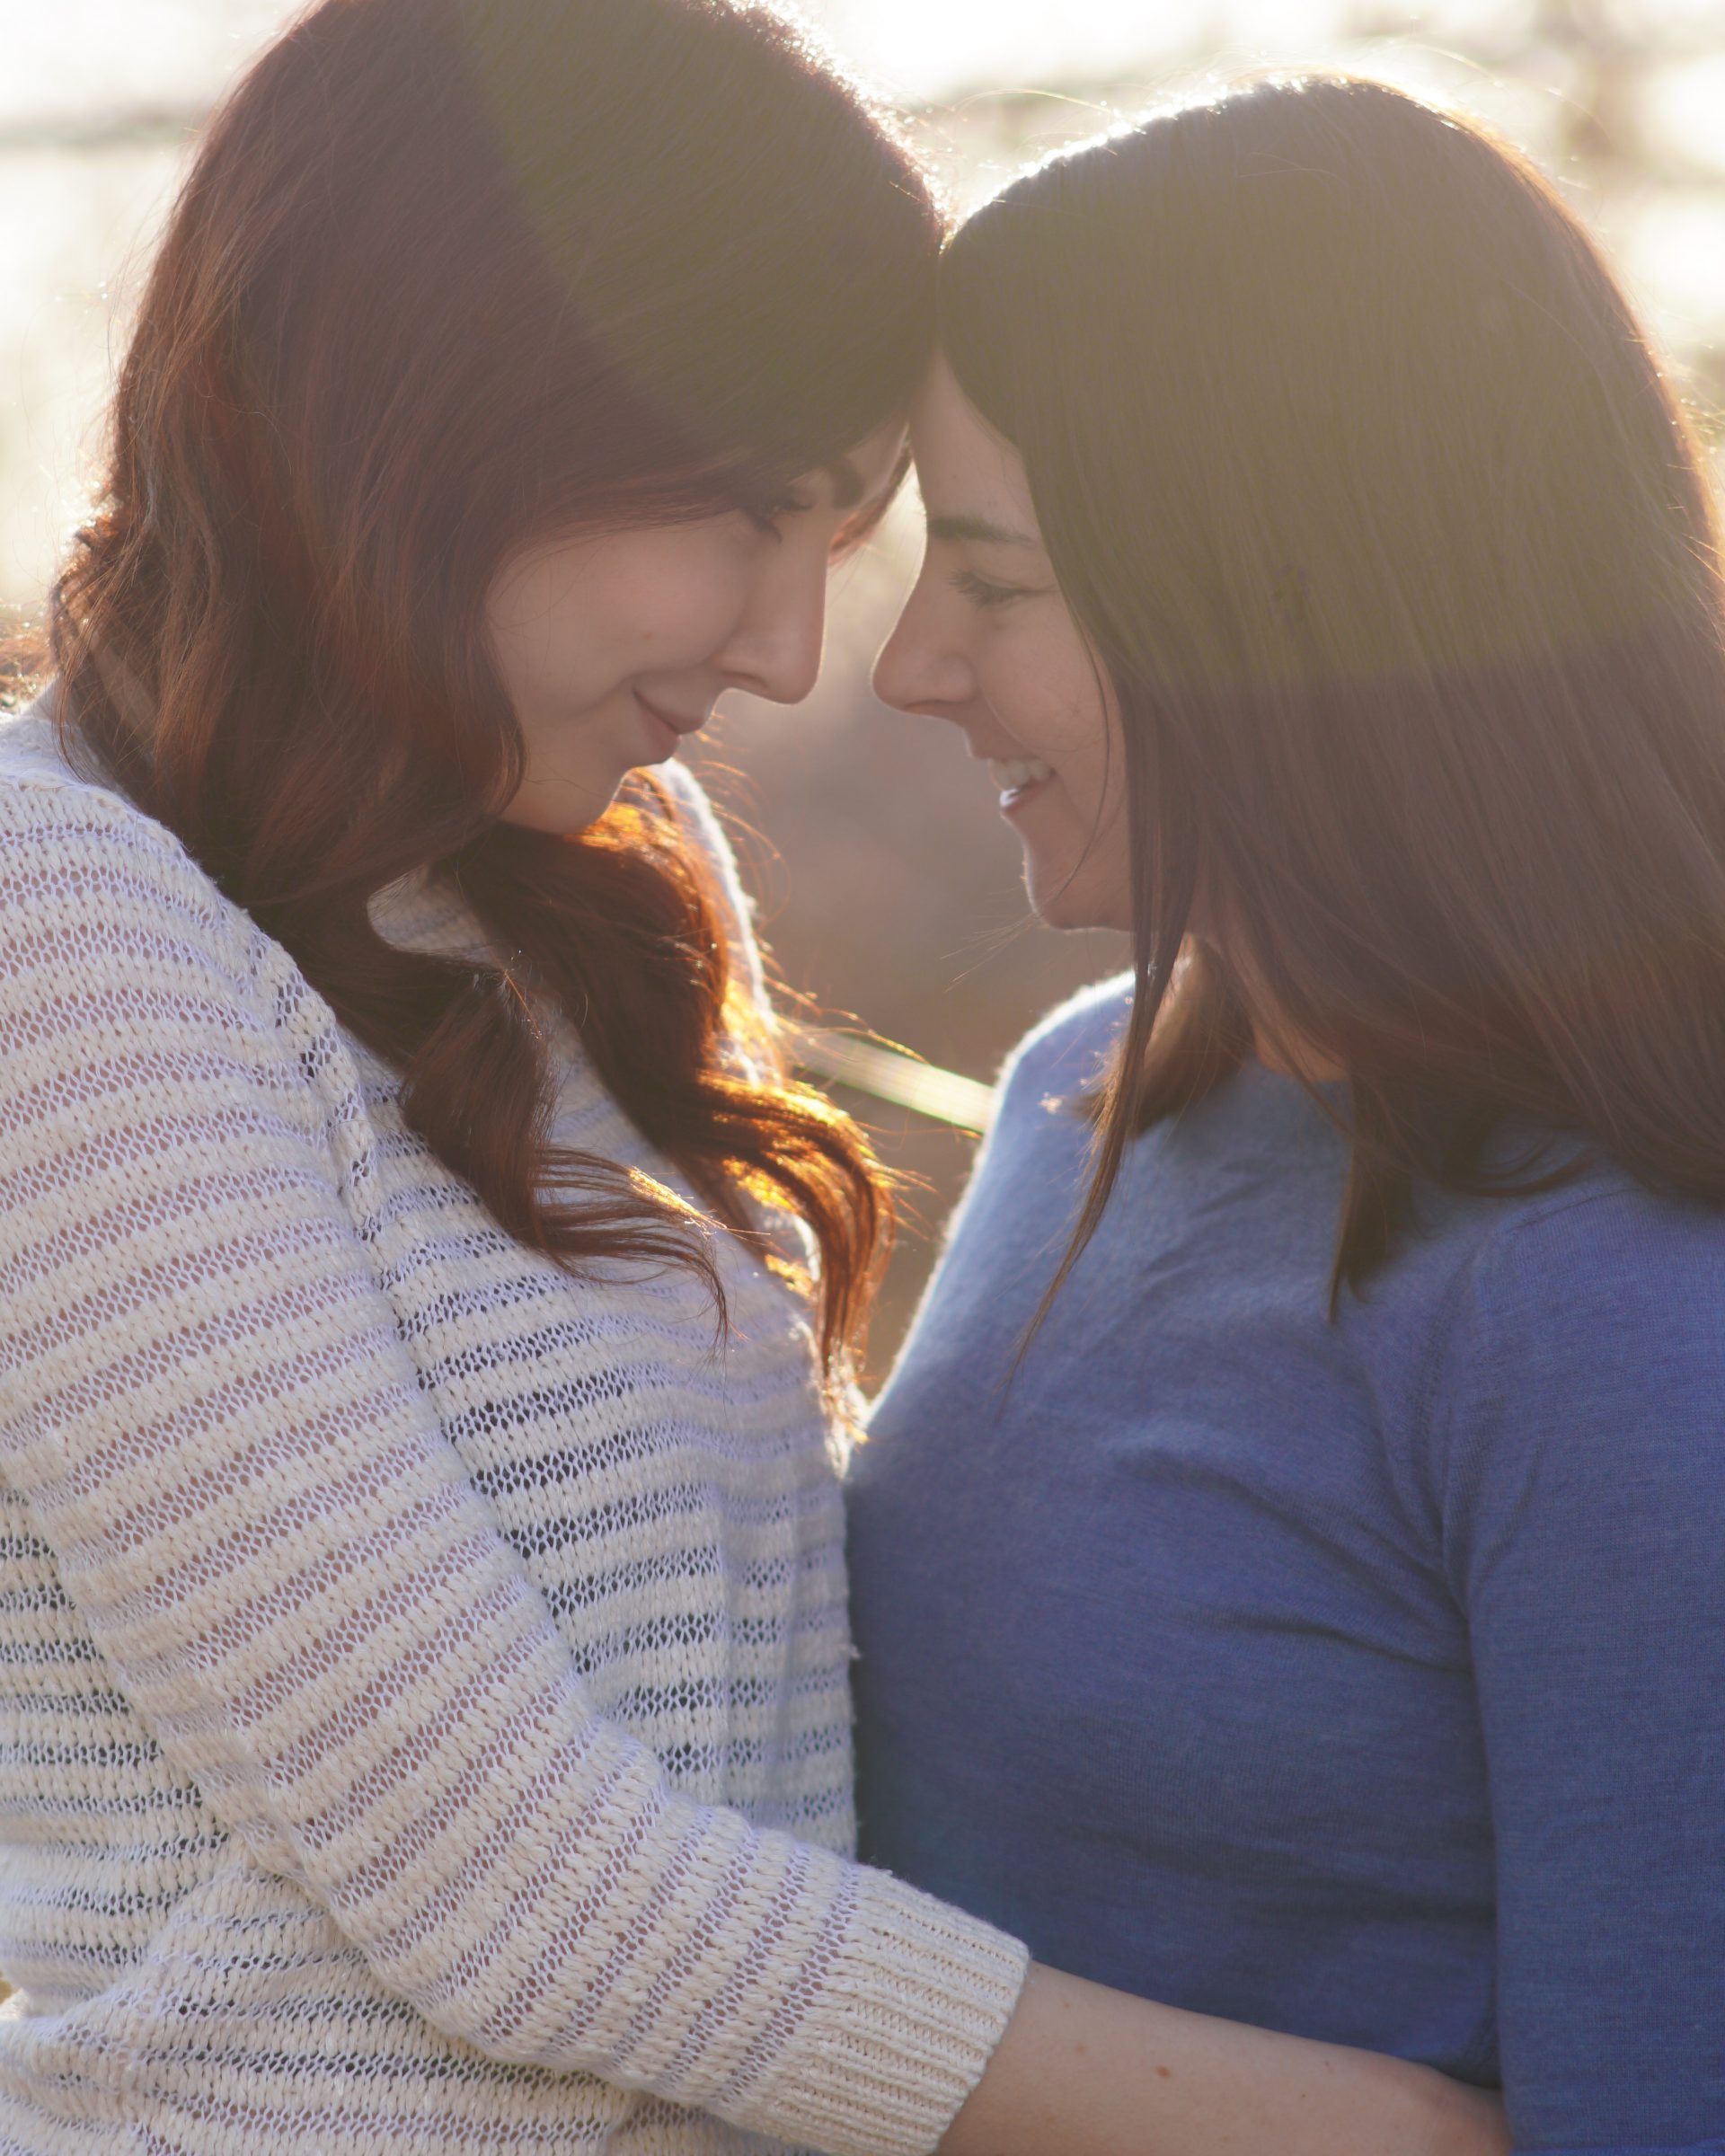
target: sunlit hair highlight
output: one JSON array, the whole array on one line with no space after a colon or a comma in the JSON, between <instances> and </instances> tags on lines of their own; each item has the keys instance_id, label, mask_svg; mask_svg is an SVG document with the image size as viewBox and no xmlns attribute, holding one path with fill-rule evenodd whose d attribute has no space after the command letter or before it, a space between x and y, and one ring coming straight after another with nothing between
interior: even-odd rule
<instances>
[{"instance_id":1,"label":"sunlit hair highlight","mask_svg":"<svg viewBox=\"0 0 1725 2156\"><path fill-rule=\"evenodd\" d=\"M1133 1135L1205 1095L1257 1046L1298 1073L1344 1072L1345 1090L1313 1085L1352 1144L1331 1292L1362 1288L1415 1219L1419 1187L1499 1192L1544 1186L1603 1153L1650 1187L1725 1202L1725 613L1716 511L1698 444L1629 304L1579 223L1527 160L1473 123L1373 81L1326 75L1256 81L1057 156L983 208L944 256L940 336L965 393L1021 454L1059 586L1097 651L1120 712L1130 829L1135 996L1097 1116L1096 1168L1060 1280L1096 1229Z\"/></svg>"},{"instance_id":2,"label":"sunlit hair highlight","mask_svg":"<svg viewBox=\"0 0 1725 2156\"><path fill-rule=\"evenodd\" d=\"M881 117L780 16L714 0L323 0L260 58L209 127L156 255L116 393L105 485L54 592L49 627L62 724L292 955L347 1028L401 1072L406 1119L514 1236L572 1268L618 1258L694 1267L719 1295L714 1222L791 1263L752 1201L799 1215L818 1252L818 1333L829 1377L843 1373L891 1225L889 1182L854 1124L789 1074L772 1029L729 959L721 895L662 783L639 773L595 827L559 838L499 820L522 777L524 746L484 646L483 595L511 552L545 536L748 508L851 447L904 408L929 345L941 220L914 163ZM628 1118L681 1171L698 1203L616 1163L553 1145L546 1011L562 1013ZM373 924L373 897L416 873L454 879L496 954L476 964L397 949Z\"/></svg>"}]
</instances>

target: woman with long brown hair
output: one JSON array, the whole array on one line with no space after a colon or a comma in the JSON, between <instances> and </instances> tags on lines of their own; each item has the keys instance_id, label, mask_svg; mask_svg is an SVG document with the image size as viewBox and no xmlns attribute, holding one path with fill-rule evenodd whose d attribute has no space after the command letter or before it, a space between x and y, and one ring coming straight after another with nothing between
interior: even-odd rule
<instances>
[{"instance_id":1,"label":"woman with long brown hair","mask_svg":"<svg viewBox=\"0 0 1725 2156\"><path fill-rule=\"evenodd\" d=\"M889 1217L885 1183L856 1128L785 1073L729 860L697 791L654 768L732 686L790 702L813 682L828 562L878 515L900 467L905 406L928 352L940 222L920 174L880 118L782 20L708 0L323 0L258 62L210 128L165 234L120 378L104 492L54 592L42 694L0 737L0 2141L10 2156L606 2149L686 2156L785 2141L840 2152L1210 2149L1487 2151L1491 2113L1430 2072L1169 2012L1038 1970L1015 1939L854 1861L837 1454L852 1340Z\"/></svg>"},{"instance_id":2,"label":"woman with long brown hair","mask_svg":"<svg viewBox=\"0 0 1725 2156\"><path fill-rule=\"evenodd\" d=\"M1480 128L1373 82L1322 76L1243 85L1057 157L977 213L942 259L940 365L912 424L930 537L923 575L876 674L889 701L953 722L990 767L1045 918L1129 929L1133 973L1059 1012L1018 1054L950 1246L853 1474L851 1535L864 1851L1026 1937L1034 1953L1106 1983L1207 2011L1421 2059L1503 2093L1517 2148L1621 2155L1725 2143L1725 670L1720 527L1698 446L1611 272L1550 185Z\"/></svg>"}]
</instances>

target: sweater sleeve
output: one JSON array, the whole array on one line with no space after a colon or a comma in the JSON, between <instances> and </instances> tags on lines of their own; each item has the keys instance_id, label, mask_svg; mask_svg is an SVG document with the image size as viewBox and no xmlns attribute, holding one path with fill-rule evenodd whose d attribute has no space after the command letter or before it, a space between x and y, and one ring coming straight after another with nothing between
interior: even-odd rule
<instances>
[{"instance_id":1,"label":"sweater sleeve","mask_svg":"<svg viewBox=\"0 0 1725 2156\"><path fill-rule=\"evenodd\" d=\"M1517 2151L1535 2156L1649 2156L1725 2150L1725 1218L1625 1188L1562 1203L1501 1233L1465 1278L1436 1399L1443 1527L1452 1586L1468 1618L1486 1752L1497 1858L1499 2028L1505 2098Z\"/></svg>"},{"instance_id":2,"label":"sweater sleeve","mask_svg":"<svg viewBox=\"0 0 1725 2156\"><path fill-rule=\"evenodd\" d=\"M1025 1961L1015 1942L899 1883L673 1791L650 1750L596 1712L548 1612L429 1408L344 1206L315 1095L274 1016L254 935L155 826L16 787L0 791L0 1471L23 1498L103 1656L166 1754L260 1862L324 1905L379 1979L439 2028L499 2059L591 2072L840 2156L928 2150L979 2074L1013 2007Z\"/></svg>"}]
</instances>

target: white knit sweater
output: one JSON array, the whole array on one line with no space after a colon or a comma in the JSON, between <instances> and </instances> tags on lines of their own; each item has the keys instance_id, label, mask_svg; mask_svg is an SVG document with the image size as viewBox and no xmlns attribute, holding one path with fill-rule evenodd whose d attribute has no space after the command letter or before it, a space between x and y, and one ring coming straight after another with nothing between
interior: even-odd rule
<instances>
[{"instance_id":1,"label":"white knit sweater","mask_svg":"<svg viewBox=\"0 0 1725 2156\"><path fill-rule=\"evenodd\" d=\"M928 2150L980 2072L1022 1981L1023 1950L987 1927L846 1859L853 1831L840 1503L803 1304L730 1241L720 1254L733 1324L722 1355L697 1286L624 1266L579 1283L510 1240L402 1122L391 1073L343 1031L284 950L221 895L168 831L61 762L41 705L0 728L0 2151L6 2156L370 2156L579 2150L721 2156L764 2136L858 2156ZM572 1033L559 1026L559 1138L676 1180L598 1086ZM476 948L478 927L446 889L419 877L376 901L383 932L420 948ZM688 818L729 862L692 783Z\"/></svg>"}]
</instances>

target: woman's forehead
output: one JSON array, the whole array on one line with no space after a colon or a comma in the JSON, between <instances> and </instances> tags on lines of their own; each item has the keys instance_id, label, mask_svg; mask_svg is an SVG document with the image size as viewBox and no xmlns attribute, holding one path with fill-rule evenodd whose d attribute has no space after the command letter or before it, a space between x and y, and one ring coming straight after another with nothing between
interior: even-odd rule
<instances>
[{"instance_id":1,"label":"woman's forehead","mask_svg":"<svg viewBox=\"0 0 1725 2156\"><path fill-rule=\"evenodd\" d=\"M1023 464L1015 448L971 405L945 360L937 358L920 387L912 410L911 436L921 491L931 522L951 527L941 535L995 543L1039 544L1035 511Z\"/></svg>"}]
</instances>

